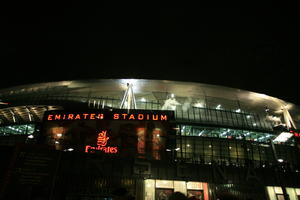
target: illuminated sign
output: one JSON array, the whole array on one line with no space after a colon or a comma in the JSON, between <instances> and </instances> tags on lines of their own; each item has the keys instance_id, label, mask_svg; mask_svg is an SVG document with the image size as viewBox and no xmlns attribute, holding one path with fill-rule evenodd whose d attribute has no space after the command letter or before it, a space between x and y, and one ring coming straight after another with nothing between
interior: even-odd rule
<instances>
[{"instance_id":1,"label":"illuminated sign","mask_svg":"<svg viewBox=\"0 0 300 200\"><path fill-rule=\"evenodd\" d=\"M62 121L83 120L123 120L142 121L169 121L170 116L169 113L161 113L163 112L157 113L137 112L133 113L119 112L95 112L89 113L74 112L70 113L53 113L55 114L50 113L46 114L45 119L47 121Z\"/></svg>"},{"instance_id":2,"label":"illuminated sign","mask_svg":"<svg viewBox=\"0 0 300 200\"><path fill-rule=\"evenodd\" d=\"M48 114L46 118L47 121L53 121L64 120L100 120L104 118L103 114L101 113L70 113L66 114Z\"/></svg>"},{"instance_id":3,"label":"illuminated sign","mask_svg":"<svg viewBox=\"0 0 300 200\"><path fill-rule=\"evenodd\" d=\"M163 155L167 144L167 134L173 130L171 121L174 120L174 111L148 110L140 110L136 109L132 110L116 109L101 109L97 110L60 110L46 111L44 114L42 129L43 136L42 140L46 143L52 146L57 150L68 151L71 149L77 152L78 151L89 153L99 153L109 155L117 155L122 157L137 156L140 158L151 157L157 160L163 159Z\"/></svg>"},{"instance_id":4,"label":"illuminated sign","mask_svg":"<svg viewBox=\"0 0 300 200\"><path fill-rule=\"evenodd\" d=\"M157 114L144 114L142 113L136 114L118 113L114 113L113 115L113 119L116 120L145 120L162 121L166 121L168 120L168 116L167 115Z\"/></svg>"},{"instance_id":5,"label":"illuminated sign","mask_svg":"<svg viewBox=\"0 0 300 200\"><path fill-rule=\"evenodd\" d=\"M103 151L105 153L109 154L113 154L118 152L118 147L114 147L106 146L109 139L109 137L107 137L107 131L103 131L99 133L97 139L97 146L93 146L87 145L85 147L85 152L88 153L95 153L95 151Z\"/></svg>"}]
</instances>

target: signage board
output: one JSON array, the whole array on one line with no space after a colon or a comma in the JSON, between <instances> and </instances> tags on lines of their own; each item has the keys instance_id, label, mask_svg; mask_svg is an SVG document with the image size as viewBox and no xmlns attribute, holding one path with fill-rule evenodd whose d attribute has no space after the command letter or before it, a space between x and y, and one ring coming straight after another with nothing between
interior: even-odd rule
<instances>
[{"instance_id":1,"label":"signage board","mask_svg":"<svg viewBox=\"0 0 300 200\"><path fill-rule=\"evenodd\" d=\"M124 110L118 109L116 110L99 110L77 111L53 111L45 112L43 123L43 133L46 143L53 146L56 150L71 151L76 151L90 153L94 153L114 155L137 155L141 157L150 156L155 159L161 159L161 152L165 151L166 142L168 133L172 130L170 121L174 119L174 111L160 111L138 110Z\"/></svg>"}]
</instances>

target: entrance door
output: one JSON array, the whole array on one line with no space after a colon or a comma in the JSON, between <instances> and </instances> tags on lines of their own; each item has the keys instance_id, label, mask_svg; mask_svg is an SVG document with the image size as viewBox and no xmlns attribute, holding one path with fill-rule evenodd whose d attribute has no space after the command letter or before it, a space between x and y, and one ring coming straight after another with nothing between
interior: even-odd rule
<instances>
[{"instance_id":1,"label":"entrance door","mask_svg":"<svg viewBox=\"0 0 300 200\"><path fill-rule=\"evenodd\" d=\"M194 196L197 200L204 200L204 195L203 190L187 190L187 196L190 197Z\"/></svg>"},{"instance_id":2,"label":"entrance door","mask_svg":"<svg viewBox=\"0 0 300 200\"><path fill-rule=\"evenodd\" d=\"M168 200L169 196L173 193L174 190L173 189L157 188L156 187L155 196L155 200Z\"/></svg>"}]
</instances>

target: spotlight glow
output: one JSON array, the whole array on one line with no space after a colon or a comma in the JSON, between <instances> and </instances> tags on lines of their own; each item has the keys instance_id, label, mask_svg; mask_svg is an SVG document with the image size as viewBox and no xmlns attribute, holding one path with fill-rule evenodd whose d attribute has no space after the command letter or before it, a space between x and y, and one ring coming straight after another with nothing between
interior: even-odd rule
<instances>
[{"instance_id":1,"label":"spotlight glow","mask_svg":"<svg viewBox=\"0 0 300 200\"><path fill-rule=\"evenodd\" d=\"M285 142L293 136L294 135L288 132L283 132L279 134L273 141L274 142Z\"/></svg>"}]
</instances>

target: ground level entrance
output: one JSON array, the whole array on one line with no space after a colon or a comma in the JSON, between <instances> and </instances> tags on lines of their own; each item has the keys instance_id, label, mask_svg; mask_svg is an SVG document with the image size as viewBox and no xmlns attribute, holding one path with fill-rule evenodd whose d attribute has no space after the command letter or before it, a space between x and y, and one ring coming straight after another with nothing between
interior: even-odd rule
<instances>
[{"instance_id":1,"label":"ground level entrance","mask_svg":"<svg viewBox=\"0 0 300 200\"><path fill-rule=\"evenodd\" d=\"M145 200L167 200L170 195L174 192L177 191L182 193L189 197L193 196L200 200L209 200L209 197L208 184L204 182L181 181L171 180L145 179L144 183L145 187Z\"/></svg>"}]
</instances>

